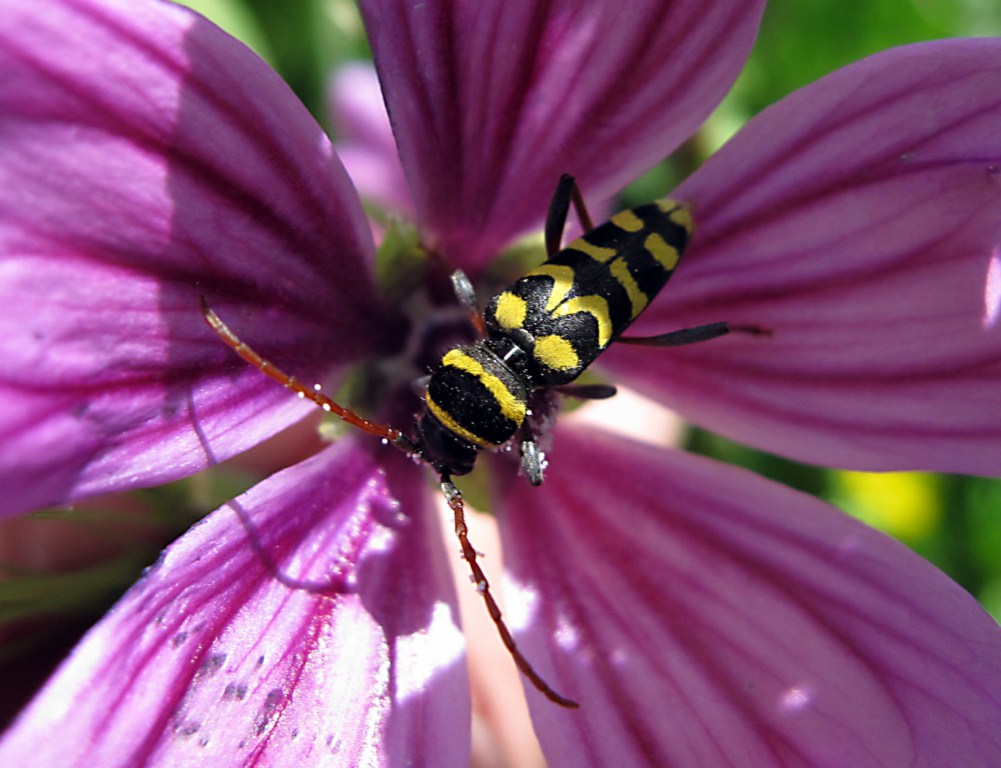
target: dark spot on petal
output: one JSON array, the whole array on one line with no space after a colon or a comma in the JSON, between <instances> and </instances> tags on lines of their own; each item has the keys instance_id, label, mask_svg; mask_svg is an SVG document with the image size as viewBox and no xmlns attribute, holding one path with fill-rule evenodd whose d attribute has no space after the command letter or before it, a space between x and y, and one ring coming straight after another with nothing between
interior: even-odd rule
<instances>
[{"instance_id":1,"label":"dark spot on petal","mask_svg":"<svg viewBox=\"0 0 1001 768\"><path fill-rule=\"evenodd\" d=\"M186 642L189 636L187 632L181 632L177 633L171 640L171 644L174 648L178 648Z\"/></svg>"},{"instance_id":2,"label":"dark spot on petal","mask_svg":"<svg viewBox=\"0 0 1001 768\"><path fill-rule=\"evenodd\" d=\"M196 721L184 721L176 726L175 731L179 736L187 738L192 736L200 730L201 723Z\"/></svg>"},{"instance_id":3,"label":"dark spot on petal","mask_svg":"<svg viewBox=\"0 0 1001 768\"><path fill-rule=\"evenodd\" d=\"M245 697L248 689L245 684L228 683L225 688L223 695L223 700L243 700Z\"/></svg>"},{"instance_id":4,"label":"dark spot on petal","mask_svg":"<svg viewBox=\"0 0 1001 768\"><path fill-rule=\"evenodd\" d=\"M212 655L203 661L195 676L195 681L215 675L222 667L227 659L226 654L219 653Z\"/></svg>"},{"instance_id":5,"label":"dark spot on petal","mask_svg":"<svg viewBox=\"0 0 1001 768\"><path fill-rule=\"evenodd\" d=\"M272 689L267 695L264 702L257 715L255 721L256 735L262 735L268 729L278 712L284 698L283 692L279 689Z\"/></svg>"}]
</instances>

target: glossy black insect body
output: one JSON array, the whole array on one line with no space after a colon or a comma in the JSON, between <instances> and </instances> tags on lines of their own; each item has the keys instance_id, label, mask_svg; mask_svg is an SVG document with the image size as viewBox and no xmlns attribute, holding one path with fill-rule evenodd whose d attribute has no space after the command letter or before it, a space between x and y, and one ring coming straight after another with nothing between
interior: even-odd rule
<instances>
[{"instance_id":1,"label":"glossy black insect body","mask_svg":"<svg viewBox=\"0 0 1001 768\"><path fill-rule=\"evenodd\" d=\"M454 526L464 556L507 649L520 669L539 691L561 706L578 707L577 703L557 693L539 676L518 649L501 615L467 534L462 496L450 478L470 472L480 450L496 449L517 438L526 476L535 486L543 481L543 461L527 423L530 399L535 392L555 390L582 397L605 397L615 393L611 386L573 387L572 383L615 340L657 346L672 346L707 340L729 332L727 323L715 323L641 339L621 338L621 334L653 300L672 274L694 229L688 207L668 199L625 211L592 228L573 178L564 175L558 186L545 223L548 260L493 297L481 318L468 280L459 272L453 278L458 298L469 310L483 338L473 344L448 350L429 378L422 412L417 418L413 434L369 421L278 369L241 341L202 299L202 314L217 334L244 359L285 386L356 427L386 440L401 450L421 458L438 473L442 489L454 516ZM561 250L558 244L572 200L586 232Z\"/></svg>"}]
</instances>

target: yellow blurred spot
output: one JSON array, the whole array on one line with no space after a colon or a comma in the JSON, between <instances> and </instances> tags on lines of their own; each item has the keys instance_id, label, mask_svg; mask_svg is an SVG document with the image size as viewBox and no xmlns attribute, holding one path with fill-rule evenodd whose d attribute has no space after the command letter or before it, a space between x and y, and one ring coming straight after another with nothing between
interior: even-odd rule
<instances>
[{"instance_id":1,"label":"yellow blurred spot","mask_svg":"<svg viewBox=\"0 0 1001 768\"><path fill-rule=\"evenodd\" d=\"M935 475L915 472L873 473L842 471L834 474L837 500L849 513L895 537L907 541L916 541L929 537L938 529L942 516L940 479Z\"/></svg>"}]
</instances>

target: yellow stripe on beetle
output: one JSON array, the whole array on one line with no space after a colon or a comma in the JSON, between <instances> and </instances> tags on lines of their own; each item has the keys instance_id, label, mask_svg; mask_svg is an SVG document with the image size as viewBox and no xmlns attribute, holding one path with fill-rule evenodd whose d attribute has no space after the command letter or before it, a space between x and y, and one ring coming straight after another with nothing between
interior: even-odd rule
<instances>
[{"instance_id":1,"label":"yellow stripe on beetle","mask_svg":"<svg viewBox=\"0 0 1001 768\"><path fill-rule=\"evenodd\" d=\"M574 347L570 341L558 335L547 335L536 339L533 355L539 363L553 370L562 371L572 371L580 366L580 359Z\"/></svg>"},{"instance_id":2,"label":"yellow stripe on beetle","mask_svg":"<svg viewBox=\"0 0 1001 768\"><path fill-rule=\"evenodd\" d=\"M647 250L662 267L667 271L672 271L676 268L680 258L680 254L676 247L669 245L658 233L651 233L645 240L644 245Z\"/></svg>"},{"instance_id":3,"label":"yellow stripe on beetle","mask_svg":"<svg viewBox=\"0 0 1001 768\"><path fill-rule=\"evenodd\" d=\"M649 300L646 294L642 291L629 269L625 259L619 259L611 264L610 273L625 290L631 305L631 317L634 318L640 314L647 305Z\"/></svg>"},{"instance_id":4,"label":"yellow stripe on beetle","mask_svg":"<svg viewBox=\"0 0 1001 768\"><path fill-rule=\"evenodd\" d=\"M527 303L523 298L506 290L498 296L495 306L494 314L500 326L506 330L511 330L523 327L527 313Z\"/></svg>"},{"instance_id":5,"label":"yellow stripe on beetle","mask_svg":"<svg viewBox=\"0 0 1001 768\"><path fill-rule=\"evenodd\" d=\"M590 313L598 323L598 342L600 347L606 346L611 342L613 328L607 300L599 295L592 295L576 297L563 303L550 315L554 318L568 316L580 312Z\"/></svg>"},{"instance_id":6,"label":"yellow stripe on beetle","mask_svg":"<svg viewBox=\"0 0 1001 768\"><path fill-rule=\"evenodd\" d=\"M618 253L615 248L594 245L587 240L586 237L581 237L567 245L567 250L571 250L581 252L595 260L601 262L606 262L614 258Z\"/></svg>"},{"instance_id":7,"label":"yellow stripe on beetle","mask_svg":"<svg viewBox=\"0 0 1001 768\"><path fill-rule=\"evenodd\" d=\"M644 222L631 210L626 210L612 216L611 220L616 226L628 232L633 233L641 231L645 226Z\"/></svg>"},{"instance_id":8,"label":"yellow stripe on beetle","mask_svg":"<svg viewBox=\"0 0 1001 768\"><path fill-rule=\"evenodd\" d=\"M503 416L516 424L520 425L524 421L527 406L525 402L513 395L506 385L495 375L487 371L479 361L469 355L461 348L457 348L446 353L442 360L442 367L453 367L470 374L479 380L495 399Z\"/></svg>"},{"instance_id":9,"label":"yellow stripe on beetle","mask_svg":"<svg viewBox=\"0 0 1001 768\"><path fill-rule=\"evenodd\" d=\"M446 429L463 438L468 442L485 449L495 448L494 444L480 437L464 427L460 424L446 411L433 400L429 394L425 396L425 404L428 410Z\"/></svg>"},{"instance_id":10,"label":"yellow stripe on beetle","mask_svg":"<svg viewBox=\"0 0 1001 768\"><path fill-rule=\"evenodd\" d=\"M669 199L665 199L658 203L659 207L668 214L668 218L674 223L684 228L690 237L694 232L694 223L691 210L688 204L679 202Z\"/></svg>"},{"instance_id":11,"label":"yellow stripe on beetle","mask_svg":"<svg viewBox=\"0 0 1001 768\"><path fill-rule=\"evenodd\" d=\"M546 306L546 311L551 312L558 306L573 289L574 279L574 271L572 267L547 263L527 273L526 277L544 276L553 279L553 285Z\"/></svg>"}]
</instances>

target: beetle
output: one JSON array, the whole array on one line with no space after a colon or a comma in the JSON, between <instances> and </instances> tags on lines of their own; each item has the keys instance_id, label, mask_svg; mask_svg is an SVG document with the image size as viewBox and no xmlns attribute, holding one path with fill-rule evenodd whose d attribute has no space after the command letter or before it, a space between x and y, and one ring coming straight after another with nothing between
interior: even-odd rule
<instances>
[{"instance_id":1,"label":"beetle","mask_svg":"<svg viewBox=\"0 0 1001 768\"><path fill-rule=\"evenodd\" d=\"M286 387L352 425L427 463L435 471L454 520L454 529L476 585L505 646L520 670L543 695L558 705L575 709L579 704L555 691L534 669L521 652L506 625L468 537L462 494L451 478L471 472L480 451L497 449L517 440L523 472L532 485L542 484L545 463L528 417L533 396L556 392L583 398L604 398L615 394L615 387L572 383L614 342L666 347L706 341L735 330L762 333L761 329L718 322L677 330L657 336L630 339L621 335L652 301L671 277L695 229L688 205L667 199L625 210L599 226L593 226L574 178L565 173L559 180L546 216L545 239L548 259L494 296L480 316L471 284L461 271L451 276L458 301L467 309L480 338L473 343L448 350L430 374L412 433L371 421L330 399L317 385L311 388L272 364L240 339L201 298L201 313L214 332L244 360ZM561 249L560 242L571 202L585 232Z\"/></svg>"}]
</instances>

